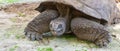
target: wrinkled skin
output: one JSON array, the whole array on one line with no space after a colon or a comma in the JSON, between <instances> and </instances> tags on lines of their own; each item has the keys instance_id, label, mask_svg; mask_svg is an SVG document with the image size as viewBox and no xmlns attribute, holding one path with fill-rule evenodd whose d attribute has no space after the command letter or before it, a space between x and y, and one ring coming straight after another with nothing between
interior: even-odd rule
<instances>
[{"instance_id":1,"label":"wrinkled skin","mask_svg":"<svg viewBox=\"0 0 120 51\"><path fill-rule=\"evenodd\" d=\"M86 40L94 42L97 46L101 47L105 47L106 46L110 43L111 39L111 36L104 26L98 23L84 18L78 17L79 18L74 18L71 22L71 30L79 39Z\"/></svg>"},{"instance_id":2,"label":"wrinkled skin","mask_svg":"<svg viewBox=\"0 0 120 51\"><path fill-rule=\"evenodd\" d=\"M51 21L50 24L50 30L54 36L60 36L64 34L66 30L66 22L65 18L60 17L56 19Z\"/></svg>"},{"instance_id":3,"label":"wrinkled skin","mask_svg":"<svg viewBox=\"0 0 120 51\"><path fill-rule=\"evenodd\" d=\"M26 36L27 37L31 40L42 40L43 37L43 33L49 32L50 31L49 27L50 21L58 17L58 12L54 10L47 10L43 12L37 16L31 21L29 22L27 26L26 26L24 31Z\"/></svg>"}]
</instances>

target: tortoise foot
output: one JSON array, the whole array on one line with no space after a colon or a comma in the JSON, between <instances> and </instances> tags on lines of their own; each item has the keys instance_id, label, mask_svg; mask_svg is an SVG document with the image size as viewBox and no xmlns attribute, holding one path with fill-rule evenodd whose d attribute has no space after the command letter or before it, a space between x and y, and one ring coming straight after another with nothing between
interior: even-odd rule
<instances>
[{"instance_id":1,"label":"tortoise foot","mask_svg":"<svg viewBox=\"0 0 120 51\"><path fill-rule=\"evenodd\" d=\"M36 32L27 31L26 33L25 31L25 36L31 40L33 41L37 40L38 41L43 39L42 34L40 34Z\"/></svg>"},{"instance_id":2,"label":"tortoise foot","mask_svg":"<svg viewBox=\"0 0 120 51\"><path fill-rule=\"evenodd\" d=\"M106 36L101 39L100 39L96 41L95 42L96 45L100 47L107 47L108 45L111 41L112 40L110 35L106 35Z\"/></svg>"}]
</instances>

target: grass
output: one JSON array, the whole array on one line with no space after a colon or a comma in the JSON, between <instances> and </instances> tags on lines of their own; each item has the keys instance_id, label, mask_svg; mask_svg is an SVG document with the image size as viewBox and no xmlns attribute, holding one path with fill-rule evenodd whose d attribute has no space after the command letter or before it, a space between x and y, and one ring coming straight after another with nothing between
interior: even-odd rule
<instances>
[{"instance_id":1,"label":"grass","mask_svg":"<svg viewBox=\"0 0 120 51\"><path fill-rule=\"evenodd\" d=\"M19 15L19 17L25 17L25 14L23 13L18 13Z\"/></svg>"},{"instance_id":2,"label":"grass","mask_svg":"<svg viewBox=\"0 0 120 51\"><path fill-rule=\"evenodd\" d=\"M13 22L16 22L18 18L11 18L9 19Z\"/></svg>"},{"instance_id":3,"label":"grass","mask_svg":"<svg viewBox=\"0 0 120 51\"><path fill-rule=\"evenodd\" d=\"M22 25L21 27L17 27L13 25L11 28L7 29L5 34L3 35L7 38L10 38L13 34L16 39L20 39L25 38L23 34L24 27L23 29Z\"/></svg>"},{"instance_id":4,"label":"grass","mask_svg":"<svg viewBox=\"0 0 120 51\"><path fill-rule=\"evenodd\" d=\"M83 49L77 50L74 51L88 51L88 49L84 47L81 48Z\"/></svg>"},{"instance_id":5,"label":"grass","mask_svg":"<svg viewBox=\"0 0 120 51\"><path fill-rule=\"evenodd\" d=\"M0 0L0 3L14 3L20 1L18 0Z\"/></svg>"},{"instance_id":6,"label":"grass","mask_svg":"<svg viewBox=\"0 0 120 51\"><path fill-rule=\"evenodd\" d=\"M20 0L6 0L6 2L11 3L13 3L18 1Z\"/></svg>"},{"instance_id":7,"label":"grass","mask_svg":"<svg viewBox=\"0 0 120 51\"><path fill-rule=\"evenodd\" d=\"M14 51L20 46L18 46L16 45L12 47L8 50L10 51Z\"/></svg>"},{"instance_id":8,"label":"grass","mask_svg":"<svg viewBox=\"0 0 120 51\"><path fill-rule=\"evenodd\" d=\"M66 34L63 35L58 38L70 39L72 39L76 38L75 35L71 34L72 35Z\"/></svg>"},{"instance_id":9,"label":"grass","mask_svg":"<svg viewBox=\"0 0 120 51\"><path fill-rule=\"evenodd\" d=\"M47 48L37 48L37 51L52 51L54 50L50 47L45 47Z\"/></svg>"}]
</instances>

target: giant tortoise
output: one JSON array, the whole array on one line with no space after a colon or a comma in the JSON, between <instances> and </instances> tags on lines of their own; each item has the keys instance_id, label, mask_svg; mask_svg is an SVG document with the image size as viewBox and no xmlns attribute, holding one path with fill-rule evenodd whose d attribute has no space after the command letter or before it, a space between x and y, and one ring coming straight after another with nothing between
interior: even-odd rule
<instances>
[{"instance_id":1,"label":"giant tortoise","mask_svg":"<svg viewBox=\"0 0 120 51\"><path fill-rule=\"evenodd\" d=\"M106 26L111 25L118 16L117 17L116 11L118 11L117 7L116 6L115 0L45 0L47 1L42 1L38 7L38 8L35 9L40 12L42 13L36 17L30 22L28 24L24 31L26 36L32 40L42 40L43 33L45 33L50 31L53 33L51 34L57 35L61 35L65 33L65 32L69 32L70 31L74 33L79 39L82 39L94 42L97 45L101 47L107 46L107 44L109 44L111 40L111 36L109 31L107 30ZM58 22L63 22L61 23ZM62 21L59 21L60 20ZM59 23L56 23L57 22Z\"/></svg>"}]
</instances>

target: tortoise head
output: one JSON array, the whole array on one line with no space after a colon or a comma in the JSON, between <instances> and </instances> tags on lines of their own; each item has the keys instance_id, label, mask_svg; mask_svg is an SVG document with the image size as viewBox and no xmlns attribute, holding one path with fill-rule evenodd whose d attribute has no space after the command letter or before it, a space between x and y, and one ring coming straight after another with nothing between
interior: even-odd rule
<instances>
[{"instance_id":1,"label":"tortoise head","mask_svg":"<svg viewBox=\"0 0 120 51\"><path fill-rule=\"evenodd\" d=\"M55 36L59 36L65 33L66 27L66 25L64 21L62 20L56 20L58 19L51 21L50 24L50 29L51 33Z\"/></svg>"}]
</instances>

